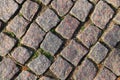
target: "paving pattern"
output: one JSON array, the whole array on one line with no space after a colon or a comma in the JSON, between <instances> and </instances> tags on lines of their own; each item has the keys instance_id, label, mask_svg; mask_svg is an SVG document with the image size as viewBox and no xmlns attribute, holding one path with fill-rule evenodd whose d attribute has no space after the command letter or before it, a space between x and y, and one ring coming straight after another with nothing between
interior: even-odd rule
<instances>
[{"instance_id":1,"label":"paving pattern","mask_svg":"<svg viewBox=\"0 0 120 80\"><path fill-rule=\"evenodd\" d=\"M0 0L0 80L120 80L120 0Z\"/></svg>"}]
</instances>

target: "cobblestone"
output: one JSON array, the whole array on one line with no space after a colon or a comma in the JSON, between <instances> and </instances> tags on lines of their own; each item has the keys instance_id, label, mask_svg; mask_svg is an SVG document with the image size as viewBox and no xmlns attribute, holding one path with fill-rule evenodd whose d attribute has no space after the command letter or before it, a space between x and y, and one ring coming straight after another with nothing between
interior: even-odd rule
<instances>
[{"instance_id":1,"label":"cobblestone","mask_svg":"<svg viewBox=\"0 0 120 80\"><path fill-rule=\"evenodd\" d=\"M52 28L56 26L59 21L59 19L57 15L50 9L47 9L47 11L46 9L44 13L43 11L43 14L37 17L36 21L40 26L41 27L47 32L48 31Z\"/></svg>"},{"instance_id":2,"label":"cobblestone","mask_svg":"<svg viewBox=\"0 0 120 80\"><path fill-rule=\"evenodd\" d=\"M3 62L0 62L0 80L8 80L12 79L12 78L19 70L13 61L9 58L5 58L1 61Z\"/></svg>"},{"instance_id":3,"label":"cobblestone","mask_svg":"<svg viewBox=\"0 0 120 80\"><path fill-rule=\"evenodd\" d=\"M31 21L33 18L38 9L39 5L38 7L38 4L29 0L27 0L23 5L21 11L20 9L20 13L28 20Z\"/></svg>"},{"instance_id":4,"label":"cobblestone","mask_svg":"<svg viewBox=\"0 0 120 80\"><path fill-rule=\"evenodd\" d=\"M33 53L33 52L28 49L27 49L23 47L17 47L12 53L12 55L16 60L22 64L23 64L30 58Z\"/></svg>"},{"instance_id":5,"label":"cobblestone","mask_svg":"<svg viewBox=\"0 0 120 80\"><path fill-rule=\"evenodd\" d=\"M37 24L34 23L33 22L27 32L23 38L21 42L22 43L35 49L38 47L40 42L42 41L45 34L45 32L40 28L39 27ZM34 31L35 31L35 32L34 33Z\"/></svg>"},{"instance_id":6,"label":"cobblestone","mask_svg":"<svg viewBox=\"0 0 120 80\"><path fill-rule=\"evenodd\" d=\"M42 77L38 80L54 80L56 79L51 79L53 78L42 76L44 77Z\"/></svg>"},{"instance_id":7,"label":"cobblestone","mask_svg":"<svg viewBox=\"0 0 120 80\"><path fill-rule=\"evenodd\" d=\"M57 11L60 16L64 16L70 9L72 7L73 3L71 0L54 0L51 5L52 5L53 8Z\"/></svg>"},{"instance_id":8,"label":"cobblestone","mask_svg":"<svg viewBox=\"0 0 120 80\"><path fill-rule=\"evenodd\" d=\"M26 0L14 0L20 4L24 1Z\"/></svg>"},{"instance_id":9,"label":"cobblestone","mask_svg":"<svg viewBox=\"0 0 120 80\"><path fill-rule=\"evenodd\" d=\"M70 62L74 65L75 65L76 67L79 62L87 53L88 52L86 48L85 48L80 44L79 44L73 40L68 44L69 45L65 47L61 53L62 56L64 57Z\"/></svg>"},{"instance_id":10,"label":"cobblestone","mask_svg":"<svg viewBox=\"0 0 120 80\"><path fill-rule=\"evenodd\" d=\"M95 9L91 16L91 19L94 24L102 29L103 29L107 26L106 25L112 17L114 13L114 12L108 4L101 0L102 1L99 1L95 8Z\"/></svg>"},{"instance_id":11,"label":"cobblestone","mask_svg":"<svg viewBox=\"0 0 120 80\"><path fill-rule=\"evenodd\" d=\"M64 80L66 79L72 70L72 68L70 64L66 61L64 60L60 57L58 58L57 59L52 65L50 68L50 69L59 79Z\"/></svg>"},{"instance_id":12,"label":"cobblestone","mask_svg":"<svg viewBox=\"0 0 120 80\"><path fill-rule=\"evenodd\" d=\"M64 38L69 39L72 37L75 31L79 25L79 23L76 19L69 15L68 14L65 18L56 29L57 32L61 34Z\"/></svg>"},{"instance_id":13,"label":"cobblestone","mask_svg":"<svg viewBox=\"0 0 120 80\"><path fill-rule=\"evenodd\" d=\"M48 5L49 4L51 0L40 0L44 5Z\"/></svg>"},{"instance_id":14,"label":"cobblestone","mask_svg":"<svg viewBox=\"0 0 120 80\"><path fill-rule=\"evenodd\" d=\"M17 10L18 6L14 1L15 0L7 0L9 1L5 0L1 0L0 3L0 19L4 21L5 22L7 22L10 18L15 12Z\"/></svg>"},{"instance_id":15,"label":"cobblestone","mask_svg":"<svg viewBox=\"0 0 120 80\"><path fill-rule=\"evenodd\" d=\"M97 77L93 80L116 80L116 76L109 70L107 68L103 68L98 74Z\"/></svg>"},{"instance_id":16,"label":"cobblestone","mask_svg":"<svg viewBox=\"0 0 120 80\"><path fill-rule=\"evenodd\" d=\"M38 57L31 61L28 65L29 68L33 71L34 71L34 73L38 74L36 75L41 75L42 74L47 70L51 63L44 55L39 55Z\"/></svg>"},{"instance_id":17,"label":"cobblestone","mask_svg":"<svg viewBox=\"0 0 120 80\"><path fill-rule=\"evenodd\" d=\"M86 59L82 64L83 65L79 66L78 67L75 71L73 76L73 80L93 80L96 75L97 71L96 67L95 66L90 60ZM86 78L86 76L87 76L87 77Z\"/></svg>"},{"instance_id":18,"label":"cobblestone","mask_svg":"<svg viewBox=\"0 0 120 80\"><path fill-rule=\"evenodd\" d=\"M99 37L101 32L101 30L95 26L94 26L90 24L84 29L84 30L77 35L77 38L82 41L83 44L88 48L94 44L95 44Z\"/></svg>"},{"instance_id":19,"label":"cobblestone","mask_svg":"<svg viewBox=\"0 0 120 80\"><path fill-rule=\"evenodd\" d=\"M11 38L5 34L4 33L0 33L0 56L4 56L9 53L9 52L14 46L16 42L16 40L12 38Z\"/></svg>"},{"instance_id":20,"label":"cobblestone","mask_svg":"<svg viewBox=\"0 0 120 80\"><path fill-rule=\"evenodd\" d=\"M108 49L106 47L101 44L102 43L97 42L93 48L91 50L89 57L92 59L98 64L104 59L105 59L106 55L107 57Z\"/></svg>"},{"instance_id":21,"label":"cobblestone","mask_svg":"<svg viewBox=\"0 0 120 80\"><path fill-rule=\"evenodd\" d=\"M78 0L70 12L72 14L81 21L83 22L87 19L86 18L88 15L92 7L92 4L90 3L86 0Z\"/></svg>"},{"instance_id":22,"label":"cobblestone","mask_svg":"<svg viewBox=\"0 0 120 80\"><path fill-rule=\"evenodd\" d=\"M113 20L115 23L120 24L120 10L116 15Z\"/></svg>"},{"instance_id":23,"label":"cobblestone","mask_svg":"<svg viewBox=\"0 0 120 80\"><path fill-rule=\"evenodd\" d=\"M27 71L22 71L15 80L36 80L38 78L36 76L31 73Z\"/></svg>"},{"instance_id":24,"label":"cobblestone","mask_svg":"<svg viewBox=\"0 0 120 80\"><path fill-rule=\"evenodd\" d=\"M62 40L60 39L55 35L50 32L46 35L46 36L42 43L40 47L51 54L52 55L54 55L58 50L62 44Z\"/></svg>"},{"instance_id":25,"label":"cobblestone","mask_svg":"<svg viewBox=\"0 0 120 80\"><path fill-rule=\"evenodd\" d=\"M112 50L112 51L108 57L105 62L105 66L112 70L116 75L120 76L120 64L119 59L120 61L120 55L119 57L120 53L120 49L116 49Z\"/></svg>"},{"instance_id":26,"label":"cobblestone","mask_svg":"<svg viewBox=\"0 0 120 80\"><path fill-rule=\"evenodd\" d=\"M8 31L13 32L16 36L17 37L19 38L22 37L22 36L25 32L28 24L29 22L25 20L22 16L18 16L18 14L9 24L6 28Z\"/></svg>"},{"instance_id":27,"label":"cobblestone","mask_svg":"<svg viewBox=\"0 0 120 80\"><path fill-rule=\"evenodd\" d=\"M120 5L120 1L118 0L104 0L111 4L115 7L118 8Z\"/></svg>"}]
</instances>

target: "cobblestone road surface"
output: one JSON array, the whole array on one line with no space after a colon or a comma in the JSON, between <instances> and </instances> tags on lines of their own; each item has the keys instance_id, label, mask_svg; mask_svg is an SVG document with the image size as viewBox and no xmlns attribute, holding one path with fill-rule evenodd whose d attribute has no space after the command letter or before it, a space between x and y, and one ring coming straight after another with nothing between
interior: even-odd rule
<instances>
[{"instance_id":1,"label":"cobblestone road surface","mask_svg":"<svg viewBox=\"0 0 120 80\"><path fill-rule=\"evenodd\" d=\"M0 0L0 80L120 80L120 7L120 0Z\"/></svg>"}]
</instances>

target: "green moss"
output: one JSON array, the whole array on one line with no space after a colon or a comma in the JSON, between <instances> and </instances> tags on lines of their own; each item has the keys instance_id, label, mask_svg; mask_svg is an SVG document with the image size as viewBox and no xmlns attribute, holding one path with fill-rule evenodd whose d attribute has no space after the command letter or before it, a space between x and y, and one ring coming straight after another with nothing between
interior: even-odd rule
<instances>
[{"instance_id":1,"label":"green moss","mask_svg":"<svg viewBox=\"0 0 120 80\"><path fill-rule=\"evenodd\" d=\"M83 25L81 28L82 32L85 28Z\"/></svg>"},{"instance_id":2,"label":"green moss","mask_svg":"<svg viewBox=\"0 0 120 80\"><path fill-rule=\"evenodd\" d=\"M24 15L21 13L17 14L21 17Z\"/></svg>"},{"instance_id":3,"label":"green moss","mask_svg":"<svg viewBox=\"0 0 120 80\"><path fill-rule=\"evenodd\" d=\"M34 0L38 3L41 4L41 1L39 0Z\"/></svg>"},{"instance_id":4,"label":"green moss","mask_svg":"<svg viewBox=\"0 0 120 80\"><path fill-rule=\"evenodd\" d=\"M12 32L4 32L11 37L15 38L16 37L14 33Z\"/></svg>"}]
</instances>

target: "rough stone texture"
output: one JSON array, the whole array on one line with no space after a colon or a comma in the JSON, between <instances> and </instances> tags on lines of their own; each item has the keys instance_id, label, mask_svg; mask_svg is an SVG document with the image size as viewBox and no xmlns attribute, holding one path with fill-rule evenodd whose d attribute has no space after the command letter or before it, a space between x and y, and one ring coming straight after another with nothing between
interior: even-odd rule
<instances>
[{"instance_id":1,"label":"rough stone texture","mask_svg":"<svg viewBox=\"0 0 120 80\"><path fill-rule=\"evenodd\" d=\"M39 79L40 80L56 80L49 77L44 76Z\"/></svg>"},{"instance_id":2,"label":"rough stone texture","mask_svg":"<svg viewBox=\"0 0 120 80\"><path fill-rule=\"evenodd\" d=\"M50 52L51 55L54 55L58 50L62 44L62 40L52 33L51 32L47 33L47 34L40 47L45 50L45 51Z\"/></svg>"},{"instance_id":3,"label":"rough stone texture","mask_svg":"<svg viewBox=\"0 0 120 80\"><path fill-rule=\"evenodd\" d=\"M62 56L64 57L70 62L74 65L75 65L76 67L79 62L87 53L88 52L86 48L85 48L80 44L76 42L73 40L63 49L63 51L61 53Z\"/></svg>"},{"instance_id":4,"label":"rough stone texture","mask_svg":"<svg viewBox=\"0 0 120 80\"><path fill-rule=\"evenodd\" d=\"M116 15L113 20L115 23L120 24L120 10Z\"/></svg>"},{"instance_id":5,"label":"rough stone texture","mask_svg":"<svg viewBox=\"0 0 120 80\"><path fill-rule=\"evenodd\" d=\"M116 75L120 76L120 49L116 49L112 50L112 51L108 57L105 62L105 66L112 70Z\"/></svg>"},{"instance_id":6,"label":"rough stone texture","mask_svg":"<svg viewBox=\"0 0 120 80\"><path fill-rule=\"evenodd\" d=\"M22 16L18 16L18 14L8 25L6 28L8 31L13 32L16 36L17 37L19 38L25 33L27 25L28 25L28 21L26 21Z\"/></svg>"},{"instance_id":7,"label":"rough stone texture","mask_svg":"<svg viewBox=\"0 0 120 80\"><path fill-rule=\"evenodd\" d=\"M1 61L3 62L0 62L0 80L11 80L11 79L19 70L16 66L14 62L9 58L5 58Z\"/></svg>"},{"instance_id":8,"label":"rough stone texture","mask_svg":"<svg viewBox=\"0 0 120 80\"><path fill-rule=\"evenodd\" d=\"M102 38L103 41L107 44L112 47L116 46L116 45L120 40L120 35L119 37L120 33L120 26L113 24L112 23L109 27L108 31L105 33L104 34Z\"/></svg>"},{"instance_id":9,"label":"rough stone texture","mask_svg":"<svg viewBox=\"0 0 120 80\"><path fill-rule=\"evenodd\" d=\"M114 6L114 7L118 8L120 5L120 0L104 0L106 1Z\"/></svg>"},{"instance_id":10,"label":"rough stone texture","mask_svg":"<svg viewBox=\"0 0 120 80\"><path fill-rule=\"evenodd\" d=\"M0 33L0 56L5 56L8 52L9 54L9 52L14 46L16 42L16 40L12 38L11 38L5 34L4 33Z\"/></svg>"},{"instance_id":11,"label":"rough stone texture","mask_svg":"<svg viewBox=\"0 0 120 80\"><path fill-rule=\"evenodd\" d=\"M51 0L40 0L44 5L48 5L49 4Z\"/></svg>"},{"instance_id":12,"label":"rough stone texture","mask_svg":"<svg viewBox=\"0 0 120 80\"><path fill-rule=\"evenodd\" d=\"M76 1L76 2L74 6L70 12L70 13L80 20L80 21L84 22L86 19L86 18L88 15L92 7L92 4L90 3L86 0L80 0Z\"/></svg>"},{"instance_id":13,"label":"rough stone texture","mask_svg":"<svg viewBox=\"0 0 120 80\"><path fill-rule=\"evenodd\" d=\"M98 64L104 59L105 59L106 55L107 57L108 49L106 47L101 44L102 43L97 42L93 48L92 48L90 52L89 57L93 60Z\"/></svg>"},{"instance_id":14,"label":"rough stone texture","mask_svg":"<svg viewBox=\"0 0 120 80\"><path fill-rule=\"evenodd\" d=\"M50 69L59 79L64 80L65 80L72 70L72 68L70 64L66 61L64 60L60 57L59 56L55 62L54 62L50 68Z\"/></svg>"},{"instance_id":15,"label":"rough stone texture","mask_svg":"<svg viewBox=\"0 0 120 80\"><path fill-rule=\"evenodd\" d=\"M38 9L39 5L38 7L38 4L29 0L27 0L23 5L21 11L20 9L20 13L28 20L31 21L33 18Z\"/></svg>"},{"instance_id":16,"label":"rough stone texture","mask_svg":"<svg viewBox=\"0 0 120 80\"><path fill-rule=\"evenodd\" d=\"M12 55L16 60L22 64L23 64L30 58L33 53L33 52L28 49L27 49L23 47L17 47L12 53Z\"/></svg>"},{"instance_id":17,"label":"rough stone texture","mask_svg":"<svg viewBox=\"0 0 120 80\"><path fill-rule=\"evenodd\" d=\"M26 0L14 0L20 4L24 1Z\"/></svg>"},{"instance_id":18,"label":"rough stone texture","mask_svg":"<svg viewBox=\"0 0 120 80\"><path fill-rule=\"evenodd\" d=\"M90 60L86 59L86 61L85 59L81 66L78 66L78 67L75 71L73 75L73 80L93 80L96 75L97 71L96 67L95 66Z\"/></svg>"},{"instance_id":19,"label":"rough stone texture","mask_svg":"<svg viewBox=\"0 0 120 80\"><path fill-rule=\"evenodd\" d=\"M38 47L40 42L42 41L45 34L45 33L37 24L33 23L32 23L26 34L23 38L21 42L22 43L35 49Z\"/></svg>"},{"instance_id":20,"label":"rough stone texture","mask_svg":"<svg viewBox=\"0 0 120 80\"><path fill-rule=\"evenodd\" d=\"M50 9L46 9L48 10L44 10L46 11L42 13L44 14L41 14L41 15L37 17L36 21L40 26L41 27L47 32L48 31L52 28L56 26L59 21L59 19L57 15Z\"/></svg>"},{"instance_id":21,"label":"rough stone texture","mask_svg":"<svg viewBox=\"0 0 120 80\"><path fill-rule=\"evenodd\" d=\"M88 48L94 44L95 44L98 39L101 32L101 30L95 26L94 26L90 24L83 30L83 31L78 34L77 38L82 41L83 44Z\"/></svg>"},{"instance_id":22,"label":"rough stone texture","mask_svg":"<svg viewBox=\"0 0 120 80\"><path fill-rule=\"evenodd\" d=\"M116 76L110 71L106 68L104 68L98 73L97 77L93 80L116 80Z\"/></svg>"},{"instance_id":23,"label":"rough stone texture","mask_svg":"<svg viewBox=\"0 0 120 80\"><path fill-rule=\"evenodd\" d=\"M5 22L7 22L10 18L15 12L17 10L18 6L14 1L15 0L0 0L0 19L4 21Z\"/></svg>"},{"instance_id":24,"label":"rough stone texture","mask_svg":"<svg viewBox=\"0 0 120 80\"><path fill-rule=\"evenodd\" d=\"M91 2L96 3L100 0L90 0Z\"/></svg>"},{"instance_id":25,"label":"rough stone texture","mask_svg":"<svg viewBox=\"0 0 120 80\"><path fill-rule=\"evenodd\" d=\"M51 62L43 55L39 55L39 56L31 61L28 65L29 68L38 75L40 75L44 73L48 68L51 64Z\"/></svg>"},{"instance_id":26,"label":"rough stone texture","mask_svg":"<svg viewBox=\"0 0 120 80\"><path fill-rule=\"evenodd\" d=\"M27 71L22 71L15 80L36 80L38 78L36 76L31 73Z\"/></svg>"},{"instance_id":27,"label":"rough stone texture","mask_svg":"<svg viewBox=\"0 0 120 80\"><path fill-rule=\"evenodd\" d=\"M112 17L114 13L114 12L108 4L101 0L102 1L99 1L97 5L96 4L95 9L91 16L91 19L94 24L102 29L103 29L107 26L106 25Z\"/></svg>"},{"instance_id":28,"label":"rough stone texture","mask_svg":"<svg viewBox=\"0 0 120 80\"><path fill-rule=\"evenodd\" d=\"M68 14L56 29L57 32L61 34L64 38L69 39L72 37L75 31L79 25L79 23L76 19L69 15Z\"/></svg>"},{"instance_id":29,"label":"rough stone texture","mask_svg":"<svg viewBox=\"0 0 120 80\"><path fill-rule=\"evenodd\" d=\"M53 0L53 2L51 4L53 8L57 11L60 16L64 16L70 9L72 7L73 3L71 0Z\"/></svg>"}]
</instances>

